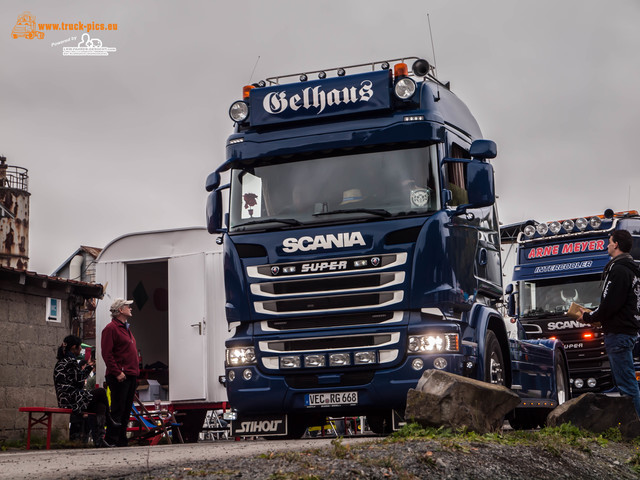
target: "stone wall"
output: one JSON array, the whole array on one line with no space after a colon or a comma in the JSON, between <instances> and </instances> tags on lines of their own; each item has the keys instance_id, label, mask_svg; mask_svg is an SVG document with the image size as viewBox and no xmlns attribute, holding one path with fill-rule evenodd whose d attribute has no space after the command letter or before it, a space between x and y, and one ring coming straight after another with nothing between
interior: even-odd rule
<instances>
[{"instance_id":1,"label":"stone wall","mask_svg":"<svg viewBox=\"0 0 640 480\"><path fill-rule=\"evenodd\" d=\"M70 330L70 318L68 301L62 300L62 322L58 323L45 321L46 297L27 293L6 291L0 288L0 365L0 440L19 439L26 435L28 414L17 412L20 406L41 406L58 407L53 382L53 369L55 365L57 348ZM65 437L68 431L68 415L54 415L54 428L62 430Z\"/></svg>"}]
</instances>

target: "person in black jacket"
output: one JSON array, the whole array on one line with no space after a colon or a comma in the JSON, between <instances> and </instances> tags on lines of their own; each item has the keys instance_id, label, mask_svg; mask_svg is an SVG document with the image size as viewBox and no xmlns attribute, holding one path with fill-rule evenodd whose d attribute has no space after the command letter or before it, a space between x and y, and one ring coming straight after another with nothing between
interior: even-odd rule
<instances>
[{"instance_id":1,"label":"person in black jacket","mask_svg":"<svg viewBox=\"0 0 640 480\"><path fill-rule=\"evenodd\" d=\"M78 361L77 357L81 350L81 338L70 334L64 340L57 353L57 362L54 369L54 384L59 407L64 408L71 408L75 415L84 415L88 412L95 414L95 421L92 426L92 437L96 447L111 447L114 446L105 441L105 425L108 420L113 423L109 413L109 406L106 392L102 387L88 391L83 387L92 370L93 364L82 361Z\"/></svg>"},{"instance_id":2,"label":"person in black jacket","mask_svg":"<svg viewBox=\"0 0 640 480\"><path fill-rule=\"evenodd\" d=\"M633 243L632 235L627 230L616 230L609 236L608 253L612 258L603 271L601 301L598 308L591 313L581 308L582 316L577 320L596 326L601 325L604 333L604 344L610 363L612 376L621 394L632 397L637 414L640 418L640 391L635 374L633 352L640 328L640 269L630 254Z\"/></svg>"}]
</instances>

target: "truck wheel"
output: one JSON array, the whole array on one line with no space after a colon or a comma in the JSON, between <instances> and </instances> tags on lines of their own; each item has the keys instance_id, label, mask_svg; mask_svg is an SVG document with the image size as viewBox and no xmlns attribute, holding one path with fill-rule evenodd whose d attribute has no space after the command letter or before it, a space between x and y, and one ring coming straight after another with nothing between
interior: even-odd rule
<instances>
[{"instance_id":1,"label":"truck wheel","mask_svg":"<svg viewBox=\"0 0 640 480\"><path fill-rule=\"evenodd\" d=\"M484 381L489 383L501 385L505 385L504 372L504 364L502 352L499 342L494 332L489 329L486 334L485 341L484 370Z\"/></svg>"},{"instance_id":2,"label":"truck wheel","mask_svg":"<svg viewBox=\"0 0 640 480\"><path fill-rule=\"evenodd\" d=\"M367 415L366 418L369 428L372 432L378 435L387 435L392 432L392 428L390 415L386 414L373 414L371 415Z\"/></svg>"},{"instance_id":3,"label":"truck wheel","mask_svg":"<svg viewBox=\"0 0 640 480\"><path fill-rule=\"evenodd\" d=\"M561 354L556 357L555 363L556 387L558 406L570 399L571 395L570 394L569 378L568 373L566 369L566 365L564 361L564 356Z\"/></svg>"}]
</instances>

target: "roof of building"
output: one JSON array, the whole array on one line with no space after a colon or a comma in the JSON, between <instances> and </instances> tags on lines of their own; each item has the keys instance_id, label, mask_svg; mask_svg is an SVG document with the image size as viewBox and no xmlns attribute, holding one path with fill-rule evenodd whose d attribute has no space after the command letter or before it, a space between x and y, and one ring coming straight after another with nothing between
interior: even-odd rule
<instances>
[{"instance_id":1,"label":"roof of building","mask_svg":"<svg viewBox=\"0 0 640 480\"><path fill-rule=\"evenodd\" d=\"M31 271L20 270L10 267L0 266L0 289L23 290L35 289L57 291L81 296L87 298L100 298L103 293L103 287L101 284L89 283L36 273Z\"/></svg>"}]
</instances>

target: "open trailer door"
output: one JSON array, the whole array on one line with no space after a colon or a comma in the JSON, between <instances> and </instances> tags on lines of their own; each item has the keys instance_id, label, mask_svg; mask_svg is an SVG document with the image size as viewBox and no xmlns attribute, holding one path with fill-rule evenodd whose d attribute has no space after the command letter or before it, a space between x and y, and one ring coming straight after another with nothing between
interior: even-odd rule
<instances>
[{"instance_id":1,"label":"open trailer door","mask_svg":"<svg viewBox=\"0 0 640 480\"><path fill-rule=\"evenodd\" d=\"M206 396L205 382L206 378L206 342L207 326L205 320L205 255L201 253L171 258L169 260L169 379L170 383L169 396L170 401L193 400L203 400Z\"/></svg>"}]
</instances>

